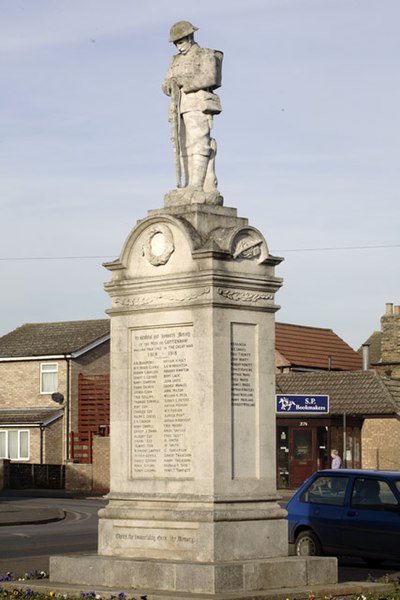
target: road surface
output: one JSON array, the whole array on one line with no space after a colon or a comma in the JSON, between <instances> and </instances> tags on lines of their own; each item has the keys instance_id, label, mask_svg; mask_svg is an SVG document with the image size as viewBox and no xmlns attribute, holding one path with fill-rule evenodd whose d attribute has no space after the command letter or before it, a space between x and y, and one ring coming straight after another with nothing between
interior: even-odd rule
<instances>
[{"instance_id":1,"label":"road surface","mask_svg":"<svg viewBox=\"0 0 400 600\"><path fill-rule=\"evenodd\" d=\"M65 498L28 498L24 497L24 504L45 505L51 508L57 507L63 509L66 513L66 519L53 523L30 525L6 526L0 527L0 576L10 571L15 575L21 575L34 569L48 571L50 555L55 555L79 552L97 553L97 530L98 522L97 511L106 504L106 500L98 498L77 499ZM400 565L385 563L379 568L371 568L358 559L344 558L339 561L339 581L365 581L371 577L375 579L388 575L400 575Z\"/></svg>"}]
</instances>

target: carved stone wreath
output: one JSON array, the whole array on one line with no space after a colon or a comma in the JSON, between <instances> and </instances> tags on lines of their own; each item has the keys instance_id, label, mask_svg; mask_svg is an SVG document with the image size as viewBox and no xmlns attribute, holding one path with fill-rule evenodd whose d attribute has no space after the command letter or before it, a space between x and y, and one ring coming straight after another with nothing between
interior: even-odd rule
<instances>
[{"instance_id":1,"label":"carved stone wreath","mask_svg":"<svg viewBox=\"0 0 400 600\"><path fill-rule=\"evenodd\" d=\"M234 244L233 253L233 257L235 260L240 259L245 259L250 260L259 257L261 254L261 250L262 240L252 232L250 234L242 235L235 240Z\"/></svg>"},{"instance_id":2,"label":"carved stone wreath","mask_svg":"<svg viewBox=\"0 0 400 600\"><path fill-rule=\"evenodd\" d=\"M146 233L146 237L145 242L142 248L142 253L150 264L157 266L163 265L167 263L175 249L171 230L166 226L162 224L151 227Z\"/></svg>"}]
</instances>

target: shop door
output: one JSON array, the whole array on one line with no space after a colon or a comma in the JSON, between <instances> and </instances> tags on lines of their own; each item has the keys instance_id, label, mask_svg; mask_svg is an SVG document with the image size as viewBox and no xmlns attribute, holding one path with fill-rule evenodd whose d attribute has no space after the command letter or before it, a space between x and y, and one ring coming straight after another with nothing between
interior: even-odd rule
<instances>
[{"instance_id":1,"label":"shop door","mask_svg":"<svg viewBox=\"0 0 400 600\"><path fill-rule=\"evenodd\" d=\"M290 481L292 487L298 487L315 471L316 459L314 455L315 441L314 443L315 429L291 428L290 435L291 439L290 448L291 461L290 462Z\"/></svg>"}]
</instances>

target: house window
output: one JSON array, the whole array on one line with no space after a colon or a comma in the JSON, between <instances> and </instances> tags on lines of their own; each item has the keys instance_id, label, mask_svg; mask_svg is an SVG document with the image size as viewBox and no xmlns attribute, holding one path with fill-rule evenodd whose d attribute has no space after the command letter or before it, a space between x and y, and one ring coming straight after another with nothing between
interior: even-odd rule
<instances>
[{"instance_id":1,"label":"house window","mask_svg":"<svg viewBox=\"0 0 400 600\"><path fill-rule=\"evenodd\" d=\"M29 430L0 430L0 458L4 458L14 460L29 460Z\"/></svg>"},{"instance_id":2,"label":"house window","mask_svg":"<svg viewBox=\"0 0 400 600\"><path fill-rule=\"evenodd\" d=\"M40 394L50 394L58 391L58 363L41 363L40 368Z\"/></svg>"}]
</instances>

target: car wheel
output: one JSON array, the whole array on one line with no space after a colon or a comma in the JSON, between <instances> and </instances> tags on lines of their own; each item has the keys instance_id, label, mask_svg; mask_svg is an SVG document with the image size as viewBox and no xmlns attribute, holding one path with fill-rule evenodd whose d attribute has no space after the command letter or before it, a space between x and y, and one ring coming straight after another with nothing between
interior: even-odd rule
<instances>
[{"instance_id":1,"label":"car wheel","mask_svg":"<svg viewBox=\"0 0 400 600\"><path fill-rule=\"evenodd\" d=\"M296 538L295 543L295 555L300 556L317 556L321 554L321 546L319 540L313 531L309 530L305 530L300 533Z\"/></svg>"}]
</instances>

